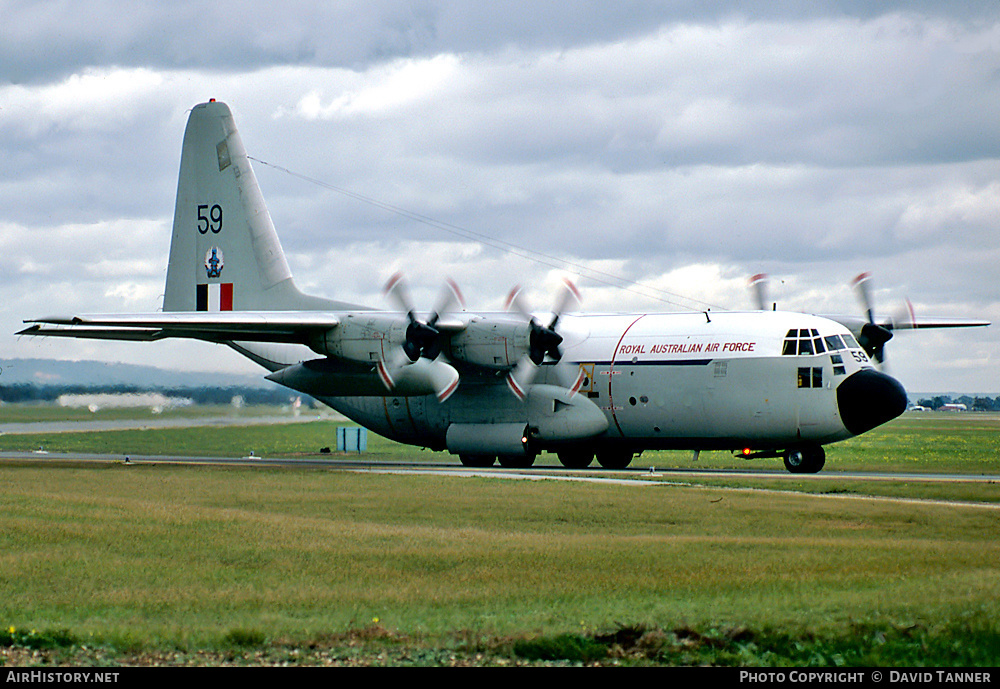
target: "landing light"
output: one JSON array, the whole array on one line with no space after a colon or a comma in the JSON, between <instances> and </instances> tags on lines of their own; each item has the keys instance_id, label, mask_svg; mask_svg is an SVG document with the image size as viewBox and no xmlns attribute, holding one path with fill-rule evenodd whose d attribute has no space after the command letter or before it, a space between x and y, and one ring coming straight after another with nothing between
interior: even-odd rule
<instances>
[{"instance_id":1,"label":"landing light","mask_svg":"<svg viewBox=\"0 0 1000 689\"><path fill-rule=\"evenodd\" d=\"M752 449L750 448L745 448L741 451L744 456L748 456L752 454Z\"/></svg>"}]
</instances>

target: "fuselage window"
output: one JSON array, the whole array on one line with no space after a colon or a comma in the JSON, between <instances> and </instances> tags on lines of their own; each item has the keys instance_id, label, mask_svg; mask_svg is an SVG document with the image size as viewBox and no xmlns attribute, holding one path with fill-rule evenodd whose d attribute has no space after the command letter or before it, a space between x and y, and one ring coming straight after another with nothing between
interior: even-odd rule
<instances>
[{"instance_id":1,"label":"fuselage window","mask_svg":"<svg viewBox=\"0 0 1000 689\"><path fill-rule=\"evenodd\" d=\"M842 355L838 354L831 354L831 361L833 365L833 375L846 375L846 369L843 363Z\"/></svg>"},{"instance_id":2,"label":"fuselage window","mask_svg":"<svg viewBox=\"0 0 1000 689\"><path fill-rule=\"evenodd\" d=\"M797 373L797 388L822 388L822 367L799 367Z\"/></svg>"}]
</instances>

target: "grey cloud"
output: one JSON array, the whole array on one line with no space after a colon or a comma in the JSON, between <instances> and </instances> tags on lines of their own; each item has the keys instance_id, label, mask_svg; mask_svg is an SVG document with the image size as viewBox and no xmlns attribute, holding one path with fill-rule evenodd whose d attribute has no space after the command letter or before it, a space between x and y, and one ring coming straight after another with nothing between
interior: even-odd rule
<instances>
[{"instance_id":1,"label":"grey cloud","mask_svg":"<svg viewBox=\"0 0 1000 689\"><path fill-rule=\"evenodd\" d=\"M902 10L924 16L948 16L964 22L995 20L997 11L993 3L885 2L846 1L761 3L733 0L710 2L546 2L537 0L496 3L479 3L389 0L319 3L291 0L282 3L184 0L167 3L145 0L123 4L106 0L43 3L7 0L1 4L5 27L0 28L0 60L5 66L5 78L14 83L37 83L74 73L82 66L145 66L160 69L246 70L291 63L333 67L354 67L401 57L421 57L446 52L492 52L511 45L540 50L628 39L666 23L704 23L736 18L763 20L855 16L867 19Z\"/></svg>"},{"instance_id":2,"label":"grey cloud","mask_svg":"<svg viewBox=\"0 0 1000 689\"><path fill-rule=\"evenodd\" d=\"M105 3L84 4L80 21L26 5L5 5L18 20L0 42L25 84L0 87L0 247L20 246L31 236L38 245L6 253L0 264L0 288L11 297L0 311L0 325L13 332L22 318L61 309L93 312L155 307L164 264L186 108L213 95L230 103L251 156L459 228L454 232L391 213L258 163L254 166L299 283L319 293L378 306L380 285L393 270L406 270L420 299L431 304L445 274L460 280L475 308L497 308L512 282L524 282L541 309L555 268L495 248L501 241L566 262L560 267L600 270L718 306L748 307L744 276L763 270L776 276L775 296L783 306L828 312L856 309L846 282L859 270L873 270L889 306L908 295L928 314L1000 318L994 221L1000 214L996 12L974 5L881 3L770 4L763 22L747 3L580 5L568 15L561 4L455 5L426 2L306 7L291 2L276 10L241 7L238 32L212 31L236 5L223 3L199 14L195 5L134 4L135 17L116 17ZM582 280L588 308L673 308L650 292L611 290L603 279ZM142 349L114 348L114 356L147 357ZM935 373L912 366L906 374L926 378ZM476 243L476 232L495 238L492 246ZM97 238L79 228L107 227ZM988 332L974 346L997 342ZM1000 388L997 370L984 374Z\"/></svg>"}]
</instances>

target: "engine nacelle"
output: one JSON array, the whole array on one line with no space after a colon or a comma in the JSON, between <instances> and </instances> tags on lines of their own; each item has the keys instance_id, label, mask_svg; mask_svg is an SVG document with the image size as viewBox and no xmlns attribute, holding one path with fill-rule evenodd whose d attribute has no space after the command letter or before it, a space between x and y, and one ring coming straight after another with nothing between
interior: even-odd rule
<instances>
[{"instance_id":1,"label":"engine nacelle","mask_svg":"<svg viewBox=\"0 0 1000 689\"><path fill-rule=\"evenodd\" d=\"M472 319L462 331L453 335L450 340L449 353L450 358L489 368L501 370L508 369L516 365L520 359L528 353L530 342L530 327L528 323L520 320L500 318L486 318L477 316Z\"/></svg>"},{"instance_id":2,"label":"engine nacelle","mask_svg":"<svg viewBox=\"0 0 1000 689\"><path fill-rule=\"evenodd\" d=\"M531 440L555 444L584 440L605 433L609 424L608 419L602 410L591 400L583 395L572 393L567 389L556 386L538 384L531 386L527 395L528 430Z\"/></svg>"},{"instance_id":3,"label":"engine nacelle","mask_svg":"<svg viewBox=\"0 0 1000 689\"><path fill-rule=\"evenodd\" d=\"M335 327L312 339L308 344L312 350L324 356L373 365L389 358L394 349L401 346L405 340L407 319L397 314L374 312L373 313L349 314Z\"/></svg>"},{"instance_id":4,"label":"engine nacelle","mask_svg":"<svg viewBox=\"0 0 1000 689\"><path fill-rule=\"evenodd\" d=\"M383 397L389 394L375 367L343 360L329 358L308 361L293 365L270 374L267 379L298 391L317 397L359 397L372 396ZM400 397L434 395L457 380L458 374L447 364L420 359L412 365L404 367L398 372L391 395Z\"/></svg>"}]
</instances>

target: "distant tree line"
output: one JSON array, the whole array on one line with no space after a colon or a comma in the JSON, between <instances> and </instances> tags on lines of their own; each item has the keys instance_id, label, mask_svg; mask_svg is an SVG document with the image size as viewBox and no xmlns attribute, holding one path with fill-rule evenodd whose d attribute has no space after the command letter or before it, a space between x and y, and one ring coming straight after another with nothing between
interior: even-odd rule
<instances>
[{"instance_id":1,"label":"distant tree line","mask_svg":"<svg viewBox=\"0 0 1000 689\"><path fill-rule=\"evenodd\" d=\"M15 384L13 385L0 385L0 403L54 402L64 395L107 394L137 394L155 392L168 397L189 398L196 404L211 405L230 404L235 397L240 397L246 405L285 405L300 397L305 405L313 402L312 398L280 387L264 388L234 386L230 387L192 387L154 388L123 384L98 386L76 385L49 385Z\"/></svg>"},{"instance_id":2,"label":"distant tree line","mask_svg":"<svg viewBox=\"0 0 1000 689\"><path fill-rule=\"evenodd\" d=\"M919 399L917 404L937 411L947 404L964 404L969 411L1000 411L1000 396L994 398L963 395L954 399L949 396L936 396L932 398L927 398Z\"/></svg>"}]
</instances>

